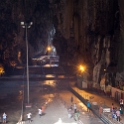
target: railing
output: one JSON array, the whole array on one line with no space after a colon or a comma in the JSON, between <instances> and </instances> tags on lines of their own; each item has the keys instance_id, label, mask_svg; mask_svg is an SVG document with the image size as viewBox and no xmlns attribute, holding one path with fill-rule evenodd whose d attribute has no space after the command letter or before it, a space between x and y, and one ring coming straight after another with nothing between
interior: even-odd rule
<instances>
[{"instance_id":1,"label":"railing","mask_svg":"<svg viewBox=\"0 0 124 124\"><path fill-rule=\"evenodd\" d=\"M106 124L124 124L122 122L118 122L116 119L112 119L112 115L110 113L112 112L108 113L105 113L107 114L103 113L102 113L100 117L99 112L99 105L94 105L91 103L90 111L91 110L98 118L99 116L100 121L101 120ZM69 90L77 97L86 105L87 105L88 98L87 100L86 97L87 96L82 96L82 95L77 92L79 91L75 91L73 88L69 87ZM104 107L106 107L105 104Z\"/></svg>"}]
</instances>

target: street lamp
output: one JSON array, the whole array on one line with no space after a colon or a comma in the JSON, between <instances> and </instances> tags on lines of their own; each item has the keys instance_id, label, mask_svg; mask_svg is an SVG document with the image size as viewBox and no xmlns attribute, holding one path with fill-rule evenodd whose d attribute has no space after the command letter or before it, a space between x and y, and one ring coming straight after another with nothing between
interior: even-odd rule
<instances>
[{"instance_id":1,"label":"street lamp","mask_svg":"<svg viewBox=\"0 0 124 124\"><path fill-rule=\"evenodd\" d=\"M52 49L50 45L49 47L48 45L47 50L49 56L50 66L51 68L51 63L50 54Z\"/></svg>"},{"instance_id":2,"label":"street lamp","mask_svg":"<svg viewBox=\"0 0 124 124\"><path fill-rule=\"evenodd\" d=\"M30 28L33 23L33 22L28 23L22 22L21 23L22 28L25 28L26 30L26 38L25 36L26 44L26 58L27 62L26 60L27 72L27 104L29 104L29 73L28 60L28 40L27 33L27 29Z\"/></svg>"},{"instance_id":3,"label":"street lamp","mask_svg":"<svg viewBox=\"0 0 124 124\"><path fill-rule=\"evenodd\" d=\"M51 50L51 46L48 46L47 48L48 54L49 54Z\"/></svg>"},{"instance_id":4,"label":"street lamp","mask_svg":"<svg viewBox=\"0 0 124 124\"><path fill-rule=\"evenodd\" d=\"M80 67L78 67L80 72L84 72L85 70L85 66L81 65L78 66Z\"/></svg>"},{"instance_id":5,"label":"street lamp","mask_svg":"<svg viewBox=\"0 0 124 124\"><path fill-rule=\"evenodd\" d=\"M3 66L0 65L0 75L1 77L4 73L4 69Z\"/></svg>"},{"instance_id":6,"label":"street lamp","mask_svg":"<svg viewBox=\"0 0 124 124\"><path fill-rule=\"evenodd\" d=\"M77 76L77 83L78 87L83 88L85 88L87 86L85 85L86 83L84 81L86 77L86 66L81 64L82 65L78 65L78 66L77 70L78 68L77 73L78 71ZM84 86L85 86L85 87L84 87Z\"/></svg>"}]
</instances>

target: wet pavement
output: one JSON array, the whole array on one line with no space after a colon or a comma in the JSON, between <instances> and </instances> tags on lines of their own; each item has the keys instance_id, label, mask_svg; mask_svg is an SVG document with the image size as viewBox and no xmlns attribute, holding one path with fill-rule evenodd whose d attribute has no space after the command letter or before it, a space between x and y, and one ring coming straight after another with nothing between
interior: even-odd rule
<instances>
[{"instance_id":1,"label":"wet pavement","mask_svg":"<svg viewBox=\"0 0 124 124\"><path fill-rule=\"evenodd\" d=\"M13 85L13 87L9 90L10 86L9 88L4 84L2 84L1 86L1 90L5 88L6 86L6 90L7 90L11 91L15 90L15 97L14 95L10 96L6 95L5 99L2 100L5 100L2 105L1 103L0 108L0 113L2 118L2 113L5 111L8 116L7 117L7 123L9 124L13 124L17 123L20 119L22 113L22 118L24 123L28 124L29 122L27 121L26 114L29 112L33 113L32 114L32 124L41 124L39 123L46 124L53 124L57 122L60 117L64 123L76 123L78 122L74 120L74 118L69 119L68 116L68 112L67 110L68 108L71 104L70 99L72 95L73 97L73 103L77 103L77 107L81 114L80 117L82 124L103 124L102 120L95 114L92 111L88 112L86 107L76 96L66 89L65 88L67 83L64 80L65 85L55 88L50 88L50 90L47 90L47 87L43 87L41 83L42 82L31 82L30 93L30 100L32 104L32 108L28 109L24 108L23 110L22 107L22 101L19 101L19 99L21 100L22 95L17 91L21 90L22 90L22 84L21 84L18 86L17 86ZM97 107L102 106L111 107L111 105L113 102L115 106L119 108L119 104L117 103L112 99L108 97L104 96L102 96L99 94L92 93L88 91L78 89L77 87L72 87L73 90L82 97L84 98L85 102L88 100L92 103L96 103L97 105ZM39 119L38 112L38 108L40 108L47 100L48 104L48 105L46 109L45 110L45 114L40 118ZM107 117L111 120L111 113L105 113ZM12 98L16 98L16 95L18 99L17 101L12 100ZM46 82L50 85L54 86L50 81ZM124 123L123 114L122 117L121 122ZM16 87L18 87L17 90L14 89L14 86ZM116 121L112 121L115 123L116 123ZM98 114L98 109L96 109L97 111ZM22 124L22 122L18 123L21 124ZM18 83L16 82L15 82L16 84ZM10 85L11 87L12 85L12 84ZM1 102L3 101L1 100L0 100Z\"/></svg>"},{"instance_id":2,"label":"wet pavement","mask_svg":"<svg viewBox=\"0 0 124 124\"><path fill-rule=\"evenodd\" d=\"M72 102L77 104L77 109L80 111L81 115L80 113L80 118L81 124L97 124L95 123L99 124L103 124L103 123L97 116L92 113L92 111L88 112L87 111L87 107L76 97L70 92L66 90L62 90L64 91L58 91L54 94L50 94L52 95L48 97L49 100L48 105L45 111L45 114L40 118L37 112L37 115L35 112L35 116L32 117L32 124L41 124L39 123L45 124L49 124L47 123L52 124L57 123L57 120L58 122L59 118L61 118L63 123L72 124L77 124L78 122L74 120L73 116L72 118L68 118L68 111L67 111L71 104L70 99L71 96L73 96L74 101ZM29 123L26 118L25 119L25 123L27 124ZM34 110L37 111L37 110L38 109Z\"/></svg>"},{"instance_id":3,"label":"wet pavement","mask_svg":"<svg viewBox=\"0 0 124 124\"><path fill-rule=\"evenodd\" d=\"M93 103L95 104L94 109L95 107L95 110L88 112L87 113L87 108L75 95L68 91L67 90L57 91L54 95L52 94L47 98L51 99L46 109L45 114L40 119L38 115L38 114L35 113L35 115L32 119L32 124L38 123L37 124L41 123L46 124L50 123L53 124L57 122L60 117L64 123L79 123L73 119L75 118L73 118L69 119L67 110L68 108L71 104L70 99L72 95L73 97L73 103L75 103L77 104L77 108L80 112L81 113L80 118L82 124L103 124L103 122L101 118L99 116L99 109L97 109L101 106L104 108L110 108L112 103L117 107L119 107L119 104L114 101L114 100L110 98L105 96L101 96L97 94L88 92L84 90L81 90L76 87L72 87L72 89L82 96L83 98L84 96L85 101L89 100L91 103L92 105ZM119 122L115 121L117 120L112 120L111 116L111 112L106 112L108 113L104 113L104 117L105 115L109 120L110 121L109 124L123 124L124 120L123 118L124 116L122 114L121 117L121 121ZM94 111L98 114L96 116L96 113L95 115L93 111ZM29 124L28 123L25 119L26 123L27 124ZM53 97L55 98L52 98Z\"/></svg>"}]
</instances>

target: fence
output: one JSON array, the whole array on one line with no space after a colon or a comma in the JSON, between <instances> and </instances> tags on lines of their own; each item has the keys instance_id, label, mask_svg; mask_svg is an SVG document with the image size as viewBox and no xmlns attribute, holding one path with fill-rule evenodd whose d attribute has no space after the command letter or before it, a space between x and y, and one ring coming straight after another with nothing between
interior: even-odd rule
<instances>
[{"instance_id":1,"label":"fence","mask_svg":"<svg viewBox=\"0 0 124 124\"><path fill-rule=\"evenodd\" d=\"M100 107L97 103L93 104L95 103L92 104L91 102L91 106L90 109L98 118L99 116L100 121L101 120L106 124L122 124L122 123L117 121L113 119L112 120L111 112L107 110L106 112L104 111L105 112L101 114L101 117L99 113L99 107ZM87 106L87 103L88 99L84 96L81 95L73 89L74 88L69 87L69 90L77 97ZM108 107L104 104L103 108L110 108Z\"/></svg>"}]
</instances>

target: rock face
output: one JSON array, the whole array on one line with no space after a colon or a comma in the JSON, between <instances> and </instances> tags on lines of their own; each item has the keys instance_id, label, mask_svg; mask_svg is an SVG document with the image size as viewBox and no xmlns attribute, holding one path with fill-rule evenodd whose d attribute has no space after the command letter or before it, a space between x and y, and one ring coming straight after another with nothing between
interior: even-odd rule
<instances>
[{"instance_id":1,"label":"rock face","mask_svg":"<svg viewBox=\"0 0 124 124\"><path fill-rule=\"evenodd\" d=\"M60 10L56 12L57 23L56 28L57 32L54 39L54 43L55 43L60 55L63 54L60 50L61 49L69 54L63 55L65 60L67 55L69 59L73 53L73 60L71 59L70 63L73 61L76 65L81 62L87 66L87 72L90 76L86 79L88 80L92 80L93 83L97 83L99 84L102 77L105 77L105 82L103 83L108 84L115 85L115 75L118 70L118 58L120 46L120 24L119 17L120 13L119 8L119 1L115 0L110 1L108 0L103 0L105 1L99 0L100 1L94 0L87 1L85 0L70 0L65 1L65 0L61 1L61 3L57 4L58 5ZM59 41L60 37L64 37L65 41L63 39L63 47L61 48L60 47ZM59 43L59 48L58 46Z\"/></svg>"},{"instance_id":2,"label":"rock face","mask_svg":"<svg viewBox=\"0 0 124 124\"><path fill-rule=\"evenodd\" d=\"M100 84L101 79L105 78L104 84L108 85L109 84L115 86L117 80L118 82L118 75L121 75L124 69L124 59L123 55L124 51L124 13L123 0L35 0L34 2L26 0L27 1L17 1L5 0L7 2L1 1L0 9L4 8L0 17L1 24L3 29L5 28L5 24L1 22L4 22L8 19L7 16L9 13L10 20L14 27L8 26L11 30L11 37L7 35L7 37L2 38L2 32L0 32L1 40L0 50L1 54L1 60L11 58L16 58L17 55L15 53L9 55L10 48L9 50L4 47L8 44L3 42L8 40L9 38L13 44L10 51L21 51L21 57L23 64L25 61L25 32L20 25L20 21L33 21L33 27L28 31L29 49L29 58L38 53L44 53L47 45L52 44L55 46L57 53L60 57L60 61L64 64L68 64L74 67L80 63L82 63L87 67L86 71L83 75L86 80L94 83L95 84ZM4 30L6 34L10 33L6 30ZM7 22L6 25L10 25L10 22ZM119 81L123 81L123 79L119 79ZM117 77L115 76L118 72Z\"/></svg>"}]
</instances>

